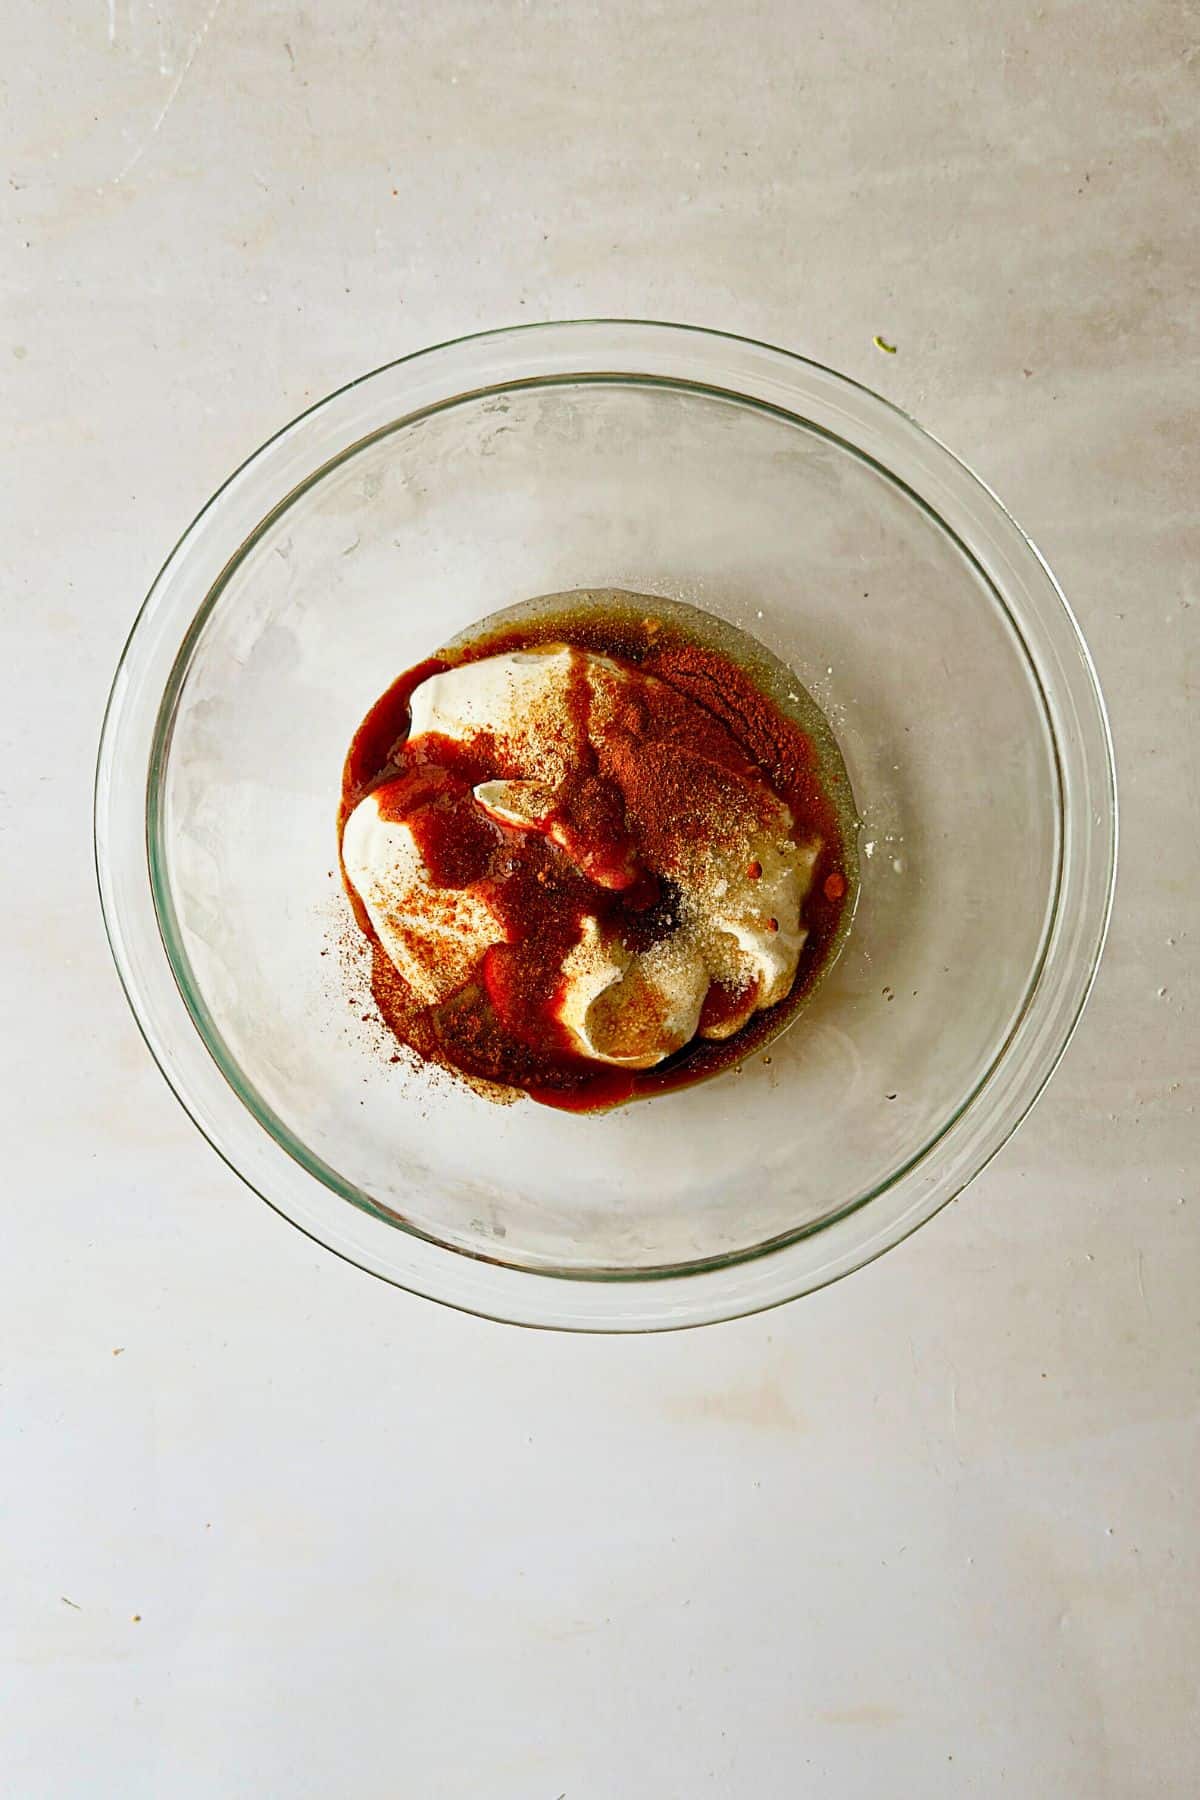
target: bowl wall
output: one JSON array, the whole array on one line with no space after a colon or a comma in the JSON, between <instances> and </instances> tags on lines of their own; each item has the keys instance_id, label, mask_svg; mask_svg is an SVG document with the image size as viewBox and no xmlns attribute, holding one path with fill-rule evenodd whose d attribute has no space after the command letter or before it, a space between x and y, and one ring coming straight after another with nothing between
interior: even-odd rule
<instances>
[{"instance_id":1,"label":"bowl wall","mask_svg":"<svg viewBox=\"0 0 1200 1800\"><path fill-rule=\"evenodd\" d=\"M738 1255L862 1202L928 1146L982 1082L1025 1005L1040 962L1056 888L1061 797L1052 738L1032 665L996 594L946 531L897 484L850 449L796 420L719 395L650 384L566 381L465 398L363 443L293 497L239 555L194 633L167 708L152 837L160 912L179 979L245 1100L294 1155L440 1242L532 1268L632 1271ZM345 982L344 957L322 953L348 917L335 877L334 816L341 762L358 719L394 676L480 616L533 594L590 583L686 598L749 631L781 656L821 701L838 735L862 814L862 895L848 950L807 1011L768 1051L711 1083L592 1118L489 1104L449 1080L388 1061L365 980Z\"/></svg>"},{"instance_id":2,"label":"bowl wall","mask_svg":"<svg viewBox=\"0 0 1200 1800\"><path fill-rule=\"evenodd\" d=\"M258 1193L321 1243L396 1284L478 1313L560 1329L671 1329L757 1310L833 1281L902 1239L970 1181L1030 1109L1064 1050L1094 978L1111 906L1117 833L1111 742L1095 672L1068 605L1039 555L983 483L903 413L837 373L765 345L695 329L624 321L582 321L482 334L387 365L326 399L265 444L206 505L167 561L140 613L115 677L96 769L96 849L102 904L116 963L139 1024L169 1083L212 1144ZM810 687L838 735L862 815L860 907L846 952L786 1035L735 1073L601 1117L573 1118L525 1103L504 1109L387 1057L360 968L352 1007L335 946L348 918L335 872L334 814L341 760L356 723L392 676L483 616L537 594L600 584L640 590L705 607L761 640Z\"/></svg>"}]
</instances>

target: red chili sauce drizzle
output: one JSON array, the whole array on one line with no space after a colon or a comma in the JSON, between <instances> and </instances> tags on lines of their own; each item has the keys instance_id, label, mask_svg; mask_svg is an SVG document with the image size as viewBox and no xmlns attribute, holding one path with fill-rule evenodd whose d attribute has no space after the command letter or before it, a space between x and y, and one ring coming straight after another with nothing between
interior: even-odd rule
<instances>
[{"instance_id":1,"label":"red chili sauce drizzle","mask_svg":"<svg viewBox=\"0 0 1200 1800\"><path fill-rule=\"evenodd\" d=\"M543 619L478 640L449 660L431 658L403 674L372 707L354 737L344 768L337 832L365 795L390 783L385 816L407 821L434 883L449 889L481 883L510 940L487 949L467 983L435 1006L417 996L387 957L350 882L344 882L358 923L372 944L372 991L383 1018L397 1038L424 1059L473 1078L527 1091L536 1101L582 1113L688 1085L742 1060L794 1010L822 972L850 894L839 813L822 786L814 746L735 663L653 620ZM676 890L652 869L670 863L670 840L715 828L706 767L715 795L728 775L755 773L790 807L797 840L819 836L822 846L802 913L808 932L791 992L779 1005L755 1014L731 1039L697 1038L653 1069L633 1072L579 1057L556 1015L563 961L590 914L638 954L671 933L678 923ZM587 737L588 682L574 682L565 708L573 747L573 771L558 798L555 826L587 849L586 873L538 831L505 828L486 816L471 796L475 784L517 772L504 766L502 748L485 732L465 744L428 734L409 746L410 699L420 682L457 664L562 641L605 655L656 677L662 688L639 687L597 751ZM706 1026L732 1015L739 998L713 983L701 1017Z\"/></svg>"}]
</instances>

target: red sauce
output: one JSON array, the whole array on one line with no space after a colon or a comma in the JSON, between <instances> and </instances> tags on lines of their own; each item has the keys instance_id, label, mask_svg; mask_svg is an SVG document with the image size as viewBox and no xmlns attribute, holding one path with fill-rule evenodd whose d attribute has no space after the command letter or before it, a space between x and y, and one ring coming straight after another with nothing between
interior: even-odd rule
<instances>
[{"instance_id":1,"label":"red sauce","mask_svg":"<svg viewBox=\"0 0 1200 1800\"><path fill-rule=\"evenodd\" d=\"M723 982L712 983L701 1010L698 1029L702 1031L728 1025L735 1018L745 1013L748 1006L752 1005L759 985L757 977L752 985L754 992L748 986L736 990Z\"/></svg>"},{"instance_id":2,"label":"red sauce","mask_svg":"<svg viewBox=\"0 0 1200 1800\"><path fill-rule=\"evenodd\" d=\"M547 620L483 638L454 656L455 664L563 640L635 666L658 683L638 688L595 745L587 735L591 688L581 672L571 685L563 720L572 773L536 830L508 828L487 818L470 793L482 781L521 777L501 738L480 732L466 745L428 735L409 746L410 700L416 686L452 663L432 658L402 675L372 707L355 736L344 767L338 832L363 796L385 786L383 816L408 822L435 884L450 889L477 885L501 919L507 941L488 948L468 981L438 1005L425 1005L396 971L347 881L357 920L373 943L373 994L391 1031L424 1058L477 1078L524 1090L541 1102L580 1113L688 1084L742 1059L795 1007L820 974L849 896L838 813L822 786L812 743L736 665L703 646L666 632L657 621ZM678 924L678 892L670 873L697 835L720 838L723 823L761 800L762 779L792 809L797 839L818 835L823 843L803 916L809 932L791 994L725 1040L696 1039L672 1058L648 1071L622 1070L580 1058L557 1017L562 963L592 915L637 954L671 933ZM701 1023L728 1022L744 1009L747 996L712 985ZM552 828L572 851L569 857L546 835Z\"/></svg>"}]
</instances>

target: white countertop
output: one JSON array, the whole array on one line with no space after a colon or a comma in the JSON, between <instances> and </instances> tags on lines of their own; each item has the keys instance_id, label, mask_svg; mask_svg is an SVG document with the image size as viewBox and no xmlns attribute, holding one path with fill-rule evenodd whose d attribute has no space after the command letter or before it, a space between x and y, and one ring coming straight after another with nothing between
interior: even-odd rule
<instances>
[{"instance_id":1,"label":"white countertop","mask_svg":"<svg viewBox=\"0 0 1200 1800\"><path fill-rule=\"evenodd\" d=\"M0 1282L0 1791L7 1797L653 1800L994 1796L1155 1800L1200 1789L1197 1699L1197 940L1198 820L1197 23L1165 0L1045 5L611 4L102 0L8 10L4 392L8 433L0 691L6 1250ZM1050 558L1092 643L1114 720L1124 811L1117 917L1087 1018L1035 1116L962 1199L901 1248L845 1283L766 1317L695 1334L625 1340L555 1338L481 1323L404 1296L324 1253L253 1198L200 1140L148 1060L110 968L91 876L90 781L101 710L122 639L163 554L226 472L313 398L394 355L483 326L580 313L672 317L766 337L844 369L905 405L984 474Z\"/></svg>"}]
</instances>

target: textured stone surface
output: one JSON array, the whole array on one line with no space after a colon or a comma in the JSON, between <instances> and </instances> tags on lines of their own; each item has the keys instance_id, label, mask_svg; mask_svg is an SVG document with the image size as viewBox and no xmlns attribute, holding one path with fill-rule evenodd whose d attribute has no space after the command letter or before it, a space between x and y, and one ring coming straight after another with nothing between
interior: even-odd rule
<instances>
[{"instance_id":1,"label":"textured stone surface","mask_svg":"<svg viewBox=\"0 0 1200 1800\"><path fill-rule=\"evenodd\" d=\"M0 719L7 1249L0 1281L0 1447L8 1491L0 1554L2 1785L15 1796L438 1796L468 1800L1008 1794L1146 1800L1196 1793L1197 1038L1196 1006L1198 522L1196 177L1200 20L1174 4L755 4L251 4L233 0L100 0L7 10L3 373L6 455ZM577 1342L500 1329L409 1300L326 1255L256 1202L200 1141L151 1067L109 968L91 877L90 770L109 676L139 600L175 536L233 465L310 400L387 358L481 326L578 313L677 317L797 347L886 391L979 468L1050 557L1091 639L1112 711L1123 791L1123 859L1111 946L1086 1021L1037 1113L965 1197L905 1247L836 1289L763 1319L673 1339Z\"/></svg>"}]
</instances>

